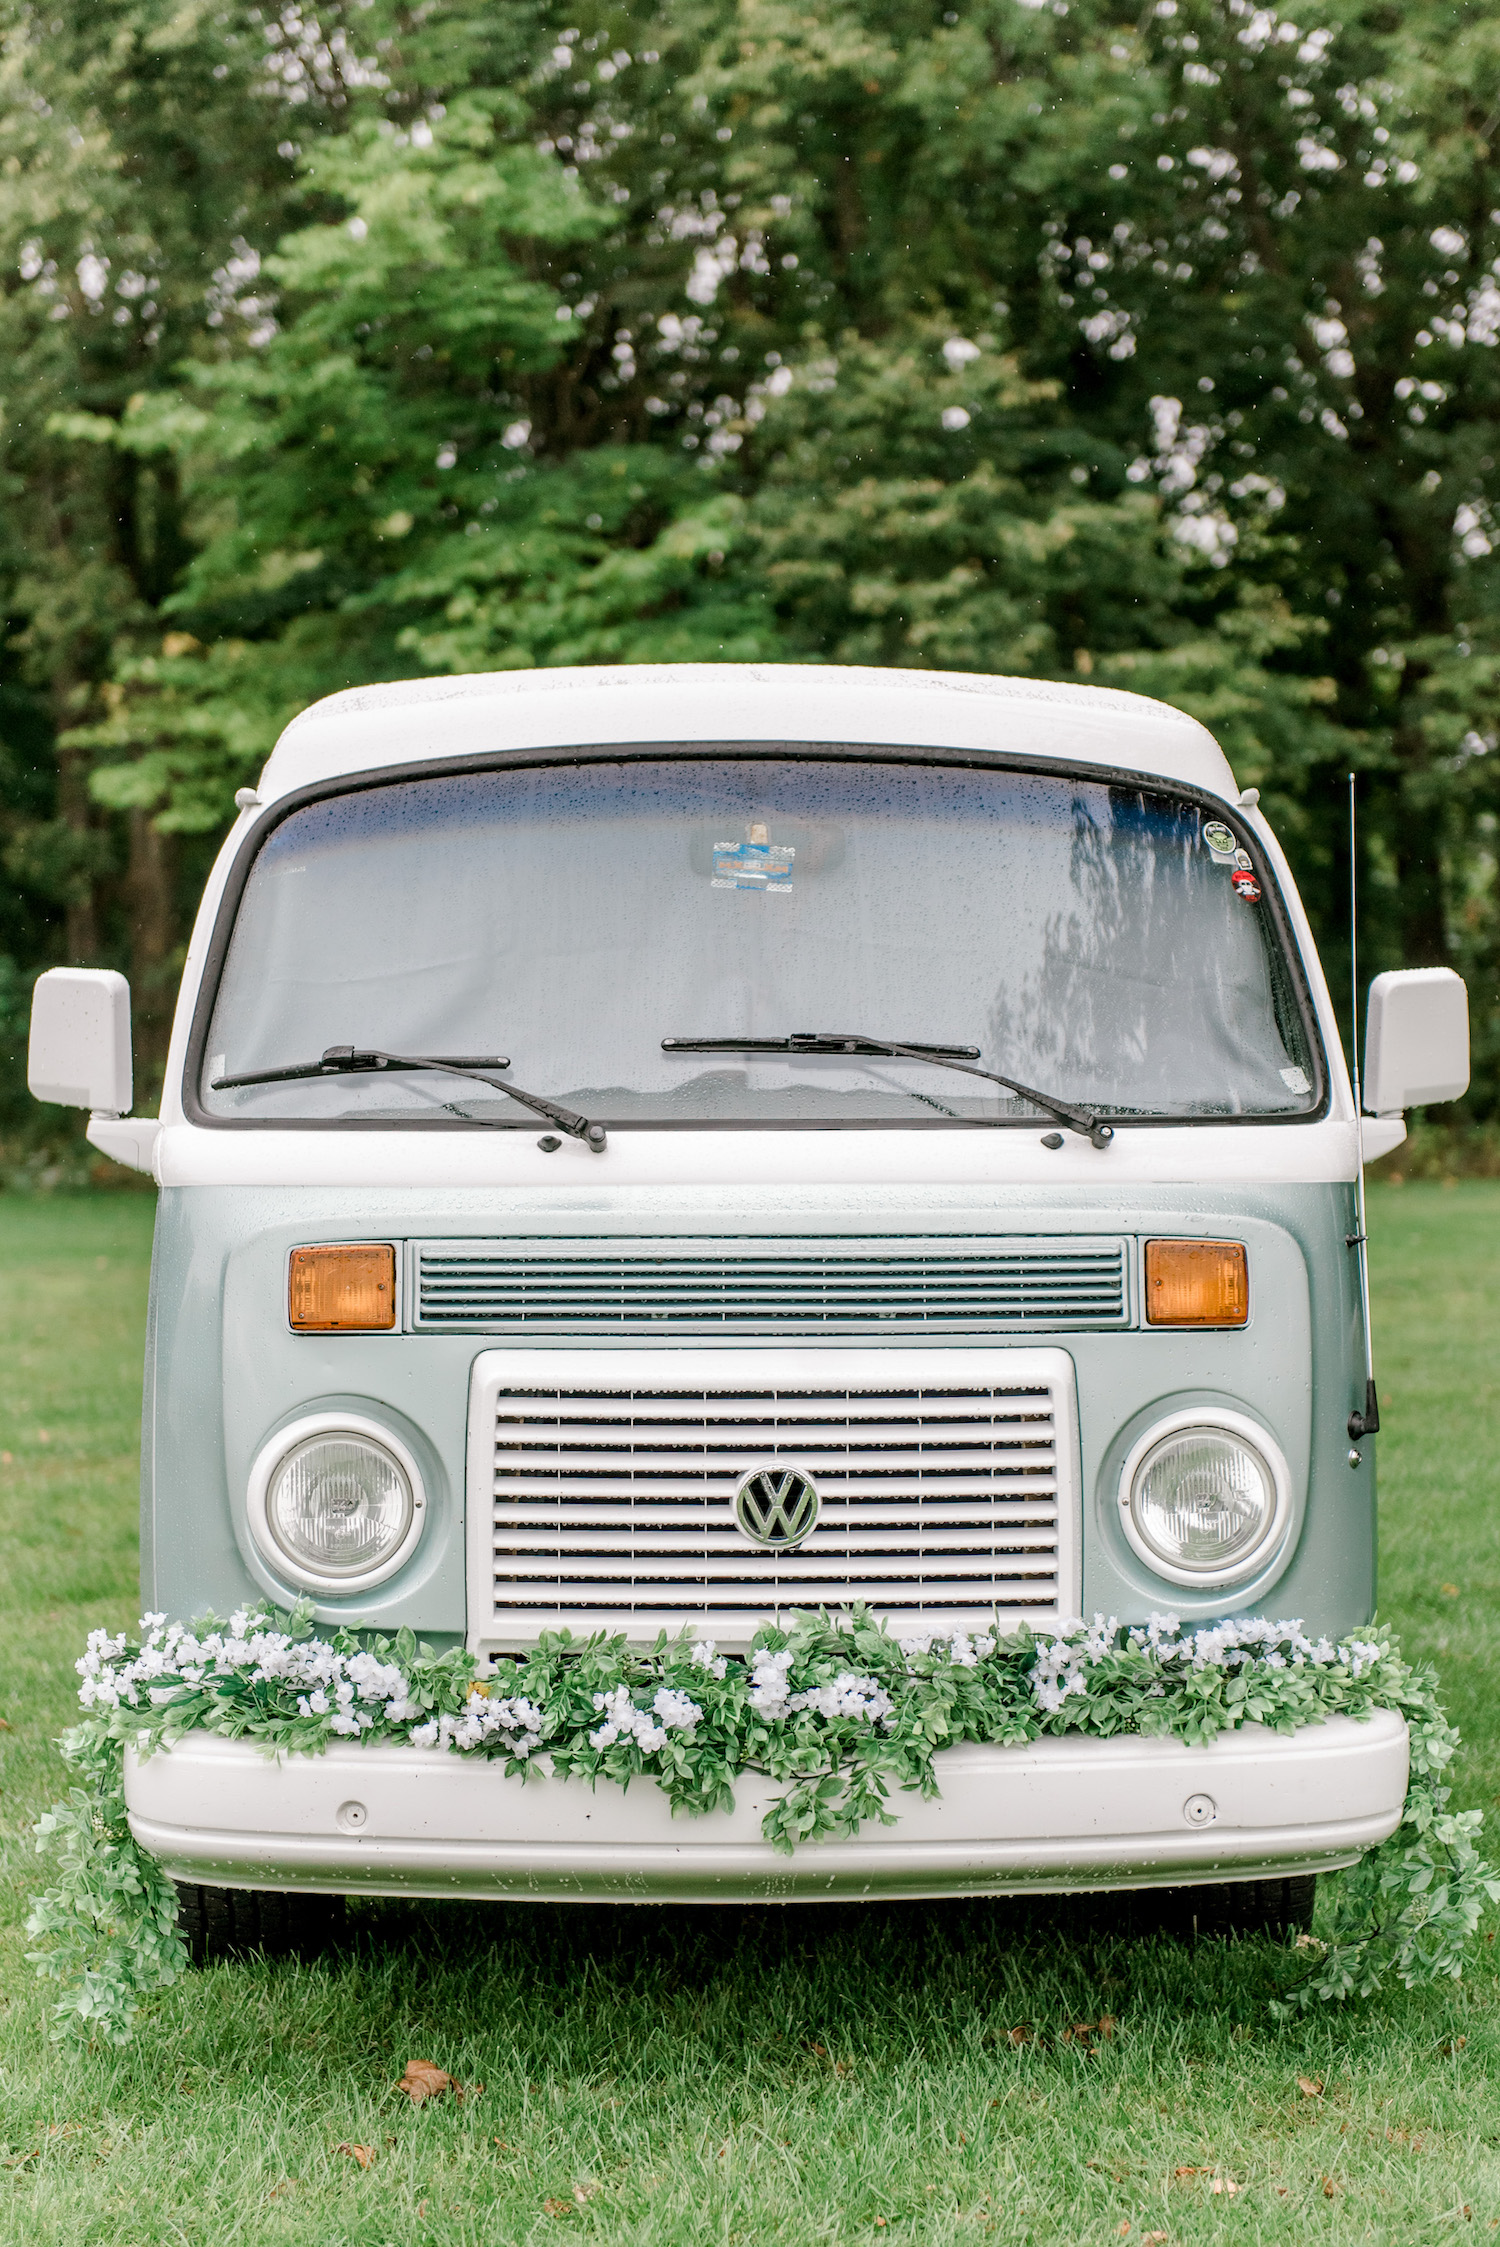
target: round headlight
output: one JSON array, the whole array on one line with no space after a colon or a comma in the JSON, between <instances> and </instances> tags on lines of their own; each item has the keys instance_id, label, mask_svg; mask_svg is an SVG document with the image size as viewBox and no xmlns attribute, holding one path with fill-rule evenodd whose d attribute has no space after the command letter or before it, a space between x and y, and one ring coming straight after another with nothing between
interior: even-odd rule
<instances>
[{"instance_id":1,"label":"round headlight","mask_svg":"<svg viewBox=\"0 0 1500 2247\"><path fill-rule=\"evenodd\" d=\"M1131 1452L1121 1481L1122 1522L1130 1544L1155 1572L1177 1583L1207 1587L1244 1579L1260 1570L1284 1541L1290 1517L1290 1477L1283 1457L1261 1428L1234 1415L1180 1414L1151 1430Z\"/></svg>"},{"instance_id":2,"label":"round headlight","mask_svg":"<svg viewBox=\"0 0 1500 2247\"><path fill-rule=\"evenodd\" d=\"M250 1524L257 1543L277 1571L310 1588L353 1592L383 1580L404 1562L419 1537L425 1500L417 1467L409 1452L385 1430L347 1421L300 1425L288 1430L257 1459L250 1486Z\"/></svg>"}]
</instances>

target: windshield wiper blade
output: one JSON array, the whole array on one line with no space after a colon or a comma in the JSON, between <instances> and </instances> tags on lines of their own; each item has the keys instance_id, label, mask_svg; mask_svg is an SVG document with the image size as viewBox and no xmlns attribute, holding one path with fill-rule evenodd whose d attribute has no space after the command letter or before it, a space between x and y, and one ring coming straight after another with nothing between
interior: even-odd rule
<instances>
[{"instance_id":1,"label":"windshield wiper blade","mask_svg":"<svg viewBox=\"0 0 1500 2247\"><path fill-rule=\"evenodd\" d=\"M973 1065L980 1049L890 1041L849 1033L805 1032L772 1039L670 1038L661 1041L666 1052L807 1053L862 1055L885 1058L904 1058L952 1069L997 1084L1032 1103L1090 1140L1097 1149L1108 1148L1115 1135L1113 1127L1094 1114L1014 1079Z\"/></svg>"},{"instance_id":2,"label":"windshield wiper blade","mask_svg":"<svg viewBox=\"0 0 1500 2247\"><path fill-rule=\"evenodd\" d=\"M605 1127L558 1103L526 1091L487 1072L509 1067L508 1057L454 1057L393 1054L374 1049L334 1046L325 1050L320 1061L221 1077L210 1081L213 1090L389 1070L404 1071L436 1070L487 1084L555 1124L559 1130L589 1146L593 1152L602 1152L608 1143ZM492 1118L477 1117L466 1119L485 1125L495 1122Z\"/></svg>"},{"instance_id":3,"label":"windshield wiper blade","mask_svg":"<svg viewBox=\"0 0 1500 2247\"><path fill-rule=\"evenodd\" d=\"M669 1052L779 1053L803 1050L838 1052L887 1050L887 1042L850 1038L824 1033L794 1033L787 1037L765 1038L663 1038L662 1049ZM912 1041L891 1049L936 1062L948 1060L978 1061L981 1049L977 1046L924 1044Z\"/></svg>"}]
</instances>

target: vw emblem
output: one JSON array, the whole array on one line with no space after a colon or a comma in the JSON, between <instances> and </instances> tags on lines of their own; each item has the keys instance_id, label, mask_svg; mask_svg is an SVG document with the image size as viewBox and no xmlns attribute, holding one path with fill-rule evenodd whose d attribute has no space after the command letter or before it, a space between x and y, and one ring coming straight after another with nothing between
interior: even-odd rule
<instances>
[{"instance_id":1,"label":"vw emblem","mask_svg":"<svg viewBox=\"0 0 1500 2247\"><path fill-rule=\"evenodd\" d=\"M746 1536L761 1546L781 1550L796 1548L812 1533L820 1510L819 1494L810 1479L795 1469L761 1468L745 1476L734 1499L737 1524Z\"/></svg>"}]
</instances>

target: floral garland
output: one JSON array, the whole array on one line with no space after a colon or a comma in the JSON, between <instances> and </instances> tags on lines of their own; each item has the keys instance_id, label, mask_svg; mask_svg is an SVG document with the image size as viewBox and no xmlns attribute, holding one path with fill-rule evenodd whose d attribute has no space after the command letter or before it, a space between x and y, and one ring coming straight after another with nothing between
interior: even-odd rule
<instances>
[{"instance_id":1,"label":"floral garland","mask_svg":"<svg viewBox=\"0 0 1500 2247\"><path fill-rule=\"evenodd\" d=\"M129 1833L123 1790L124 1748L148 1755L194 1729L255 1742L268 1752L320 1752L333 1739L397 1742L494 1760L522 1779L542 1756L555 1775L620 1783L649 1774L678 1813L732 1809L734 1781L752 1771L782 1784L762 1829L779 1851L894 1820L890 1789L937 1795L937 1752L963 1741L1010 1745L1058 1734L1169 1736L1200 1744L1251 1721L1284 1733L1331 1715L1397 1710L1410 1727L1411 1777L1401 1826L1335 1883L1331 1930L1278 2010L1460 1976L1464 1947L1500 1883L1476 1852L1482 1812L1451 1812L1443 1776L1458 1744L1430 1671L1408 1665L1385 1630L1339 1642L1309 1640L1298 1623L1240 1619L1185 1633L1171 1615L1129 1628L1099 1617L1040 1637L1030 1632L892 1636L866 1612L796 1616L788 1629L762 1628L745 1658L684 1635L641 1651L619 1636L579 1641L560 1631L482 1678L466 1650L433 1651L404 1630L393 1639L314 1635L310 1602L283 1616L267 1606L187 1627L147 1614L137 1639L95 1631L79 1664L84 1719L60 1744L80 1783L37 1824L38 1848L61 1854L60 1879L34 1903L27 1930L46 1946L30 1957L64 1992L54 2010L57 2034L124 2042L144 1997L171 1984L186 1966L173 1883Z\"/></svg>"}]
</instances>

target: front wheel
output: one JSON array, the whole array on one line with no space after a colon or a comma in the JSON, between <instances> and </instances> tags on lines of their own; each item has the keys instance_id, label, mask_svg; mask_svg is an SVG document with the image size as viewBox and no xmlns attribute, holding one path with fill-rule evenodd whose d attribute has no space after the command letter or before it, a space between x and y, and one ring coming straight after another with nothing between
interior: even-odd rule
<instances>
[{"instance_id":1,"label":"front wheel","mask_svg":"<svg viewBox=\"0 0 1500 2247\"><path fill-rule=\"evenodd\" d=\"M344 1922L345 1898L299 1891L283 1892L225 1888L178 1881L176 1885L179 1903L178 1926L194 1967L258 1952L268 1956L294 1956L306 1960L320 1955L336 1937Z\"/></svg>"},{"instance_id":2,"label":"front wheel","mask_svg":"<svg viewBox=\"0 0 1500 2247\"><path fill-rule=\"evenodd\" d=\"M1283 1940L1311 1931L1316 1893L1316 1874L1275 1876L1170 1889L1154 1893L1163 1923L1186 1934L1208 1936L1266 1935Z\"/></svg>"}]
</instances>

